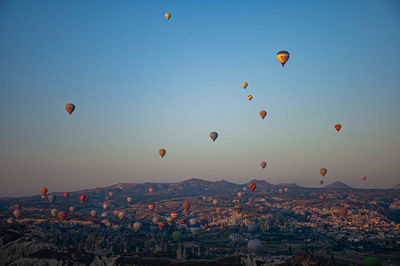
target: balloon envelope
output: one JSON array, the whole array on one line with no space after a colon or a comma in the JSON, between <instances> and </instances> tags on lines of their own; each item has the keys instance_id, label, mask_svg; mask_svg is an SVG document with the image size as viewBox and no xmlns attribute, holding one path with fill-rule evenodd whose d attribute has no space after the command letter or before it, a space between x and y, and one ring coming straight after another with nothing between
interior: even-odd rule
<instances>
[{"instance_id":1,"label":"balloon envelope","mask_svg":"<svg viewBox=\"0 0 400 266\"><path fill-rule=\"evenodd\" d=\"M163 158L165 156L166 152L166 150L164 149L160 149L158 152L161 157Z\"/></svg>"},{"instance_id":2,"label":"balloon envelope","mask_svg":"<svg viewBox=\"0 0 400 266\"><path fill-rule=\"evenodd\" d=\"M250 182L252 183L248 183L250 184L248 185L250 190L252 191L250 192L254 192L255 188L256 190L256 184L254 182Z\"/></svg>"},{"instance_id":3,"label":"balloon envelope","mask_svg":"<svg viewBox=\"0 0 400 266\"><path fill-rule=\"evenodd\" d=\"M288 60L289 58L289 53L286 51L280 51L277 54L277 58L278 60L282 65L283 68L285 64Z\"/></svg>"},{"instance_id":4,"label":"balloon envelope","mask_svg":"<svg viewBox=\"0 0 400 266\"><path fill-rule=\"evenodd\" d=\"M75 109L75 105L73 104L66 104L65 108L66 110L69 114L70 116L72 113Z\"/></svg>"},{"instance_id":5,"label":"balloon envelope","mask_svg":"<svg viewBox=\"0 0 400 266\"><path fill-rule=\"evenodd\" d=\"M210 133L210 137L215 143L216 138L217 140L218 134L217 132L216 132L212 132Z\"/></svg>"},{"instance_id":6,"label":"balloon envelope","mask_svg":"<svg viewBox=\"0 0 400 266\"><path fill-rule=\"evenodd\" d=\"M260 115L263 120L267 114L267 112L263 110L261 112L260 110Z\"/></svg>"},{"instance_id":7,"label":"balloon envelope","mask_svg":"<svg viewBox=\"0 0 400 266\"><path fill-rule=\"evenodd\" d=\"M168 21L171 17L171 14L169 13L165 13L165 17Z\"/></svg>"},{"instance_id":8,"label":"balloon envelope","mask_svg":"<svg viewBox=\"0 0 400 266\"><path fill-rule=\"evenodd\" d=\"M260 166L264 169L267 165L268 164L264 161L260 163Z\"/></svg>"},{"instance_id":9,"label":"balloon envelope","mask_svg":"<svg viewBox=\"0 0 400 266\"><path fill-rule=\"evenodd\" d=\"M339 132L342 127L341 124L336 124L335 127L336 131Z\"/></svg>"},{"instance_id":10,"label":"balloon envelope","mask_svg":"<svg viewBox=\"0 0 400 266\"><path fill-rule=\"evenodd\" d=\"M320 174L324 177L326 175L327 171L327 169L325 168L321 168L320 170Z\"/></svg>"},{"instance_id":11,"label":"balloon envelope","mask_svg":"<svg viewBox=\"0 0 400 266\"><path fill-rule=\"evenodd\" d=\"M248 85L248 83L247 82L243 82L242 85L243 88L246 89Z\"/></svg>"}]
</instances>

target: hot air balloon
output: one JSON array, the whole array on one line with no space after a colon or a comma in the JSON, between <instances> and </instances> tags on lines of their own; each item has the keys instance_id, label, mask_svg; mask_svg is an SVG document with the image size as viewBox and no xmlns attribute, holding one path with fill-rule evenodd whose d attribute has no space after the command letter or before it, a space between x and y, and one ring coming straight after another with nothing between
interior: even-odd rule
<instances>
[{"instance_id":1,"label":"hot air balloon","mask_svg":"<svg viewBox=\"0 0 400 266\"><path fill-rule=\"evenodd\" d=\"M155 209L155 203L150 203L148 204L148 208L151 212L152 211Z\"/></svg>"},{"instance_id":2,"label":"hot air balloon","mask_svg":"<svg viewBox=\"0 0 400 266\"><path fill-rule=\"evenodd\" d=\"M160 220L160 222L157 222L158 227L159 225L159 229L161 232L164 226L164 222L163 224Z\"/></svg>"},{"instance_id":3,"label":"hot air balloon","mask_svg":"<svg viewBox=\"0 0 400 266\"><path fill-rule=\"evenodd\" d=\"M320 174L324 177L326 175L327 171L327 169L325 168L321 168L320 170Z\"/></svg>"},{"instance_id":4,"label":"hot air balloon","mask_svg":"<svg viewBox=\"0 0 400 266\"><path fill-rule=\"evenodd\" d=\"M69 114L69 115L73 114L71 113L74 112L75 108L75 105L73 104L66 104L65 108L66 110Z\"/></svg>"},{"instance_id":5,"label":"hot air balloon","mask_svg":"<svg viewBox=\"0 0 400 266\"><path fill-rule=\"evenodd\" d=\"M284 192L288 192L288 188L286 186L284 189Z\"/></svg>"},{"instance_id":6,"label":"hot air balloon","mask_svg":"<svg viewBox=\"0 0 400 266\"><path fill-rule=\"evenodd\" d=\"M58 214L58 216L60 220L61 221L65 221L66 217L67 217L67 213L64 211L60 211Z\"/></svg>"},{"instance_id":7,"label":"hot air balloon","mask_svg":"<svg viewBox=\"0 0 400 266\"><path fill-rule=\"evenodd\" d=\"M322 194L321 193L319 197L320 199L321 200L322 200L326 197Z\"/></svg>"},{"instance_id":8,"label":"hot air balloon","mask_svg":"<svg viewBox=\"0 0 400 266\"><path fill-rule=\"evenodd\" d=\"M171 17L171 14L169 13L165 13L165 17L168 21Z\"/></svg>"},{"instance_id":9,"label":"hot air balloon","mask_svg":"<svg viewBox=\"0 0 400 266\"><path fill-rule=\"evenodd\" d=\"M43 196L46 195L46 194L48 190L46 187L42 187L41 189L41 193Z\"/></svg>"},{"instance_id":10,"label":"hot air balloon","mask_svg":"<svg viewBox=\"0 0 400 266\"><path fill-rule=\"evenodd\" d=\"M170 215L173 220L175 221L178 215L179 214L175 211L171 211Z\"/></svg>"},{"instance_id":11,"label":"hot air balloon","mask_svg":"<svg viewBox=\"0 0 400 266\"><path fill-rule=\"evenodd\" d=\"M95 210L91 210L90 215L93 217L95 217L97 213Z\"/></svg>"},{"instance_id":12,"label":"hot air balloon","mask_svg":"<svg viewBox=\"0 0 400 266\"><path fill-rule=\"evenodd\" d=\"M247 187L244 186L242 189L244 192L247 191Z\"/></svg>"},{"instance_id":13,"label":"hot air balloon","mask_svg":"<svg viewBox=\"0 0 400 266\"><path fill-rule=\"evenodd\" d=\"M156 224L159 220L159 217L158 216L154 216L152 220L152 222Z\"/></svg>"},{"instance_id":14,"label":"hot air balloon","mask_svg":"<svg viewBox=\"0 0 400 266\"><path fill-rule=\"evenodd\" d=\"M142 225L142 223L138 221L133 224L133 229L134 227L135 232L137 232L141 229Z\"/></svg>"},{"instance_id":15,"label":"hot air balloon","mask_svg":"<svg viewBox=\"0 0 400 266\"><path fill-rule=\"evenodd\" d=\"M113 192L111 190L108 194L110 198L113 197Z\"/></svg>"},{"instance_id":16,"label":"hot air balloon","mask_svg":"<svg viewBox=\"0 0 400 266\"><path fill-rule=\"evenodd\" d=\"M340 131L342 126L340 125L342 124L337 124L334 126L337 132L339 132Z\"/></svg>"},{"instance_id":17,"label":"hot air balloon","mask_svg":"<svg viewBox=\"0 0 400 266\"><path fill-rule=\"evenodd\" d=\"M163 158L165 156L166 152L166 150L164 149L160 149L158 152L161 157Z\"/></svg>"},{"instance_id":18,"label":"hot air balloon","mask_svg":"<svg viewBox=\"0 0 400 266\"><path fill-rule=\"evenodd\" d=\"M20 210L21 209L21 205L19 204L15 204L14 207L15 210Z\"/></svg>"},{"instance_id":19,"label":"hot air balloon","mask_svg":"<svg viewBox=\"0 0 400 266\"><path fill-rule=\"evenodd\" d=\"M262 243L257 239L253 240L249 240L247 246L250 252L255 252L253 253L257 252L257 251L260 247L261 249Z\"/></svg>"},{"instance_id":20,"label":"hot air balloon","mask_svg":"<svg viewBox=\"0 0 400 266\"><path fill-rule=\"evenodd\" d=\"M366 180L366 176L362 176L361 178L364 182Z\"/></svg>"},{"instance_id":21,"label":"hot air balloon","mask_svg":"<svg viewBox=\"0 0 400 266\"><path fill-rule=\"evenodd\" d=\"M57 215L57 211L58 213L57 209L52 209L51 211L51 215L54 217L58 216Z\"/></svg>"},{"instance_id":22,"label":"hot air balloon","mask_svg":"<svg viewBox=\"0 0 400 266\"><path fill-rule=\"evenodd\" d=\"M110 199L109 195L108 197L107 195L105 198L106 201L109 201Z\"/></svg>"},{"instance_id":23,"label":"hot air balloon","mask_svg":"<svg viewBox=\"0 0 400 266\"><path fill-rule=\"evenodd\" d=\"M190 202L186 201L183 203L183 205L184 211L187 212L188 212L191 206Z\"/></svg>"},{"instance_id":24,"label":"hot air balloon","mask_svg":"<svg viewBox=\"0 0 400 266\"><path fill-rule=\"evenodd\" d=\"M251 101L253 97L252 95L248 95L247 97L249 101Z\"/></svg>"},{"instance_id":25,"label":"hot air balloon","mask_svg":"<svg viewBox=\"0 0 400 266\"><path fill-rule=\"evenodd\" d=\"M260 166L264 169L267 165L268 164L264 161L260 163Z\"/></svg>"},{"instance_id":26,"label":"hot air balloon","mask_svg":"<svg viewBox=\"0 0 400 266\"><path fill-rule=\"evenodd\" d=\"M80 196L80 199L81 203L85 203L87 200L87 196L83 194Z\"/></svg>"},{"instance_id":27,"label":"hot air balloon","mask_svg":"<svg viewBox=\"0 0 400 266\"><path fill-rule=\"evenodd\" d=\"M193 226L193 224L194 226L197 222L195 218L192 218L189 220L189 224Z\"/></svg>"},{"instance_id":28,"label":"hot air balloon","mask_svg":"<svg viewBox=\"0 0 400 266\"><path fill-rule=\"evenodd\" d=\"M13 213L14 217L17 218L20 216L21 212L18 208L17 210L14 210Z\"/></svg>"},{"instance_id":29,"label":"hot air balloon","mask_svg":"<svg viewBox=\"0 0 400 266\"><path fill-rule=\"evenodd\" d=\"M118 215L119 219L122 220L124 219L125 215L125 213L123 212L119 212Z\"/></svg>"},{"instance_id":30,"label":"hot air balloon","mask_svg":"<svg viewBox=\"0 0 400 266\"><path fill-rule=\"evenodd\" d=\"M254 191L256 188L256 184L253 182L252 182L248 184L249 188L251 191L251 192L255 192Z\"/></svg>"},{"instance_id":31,"label":"hot air balloon","mask_svg":"<svg viewBox=\"0 0 400 266\"><path fill-rule=\"evenodd\" d=\"M221 213L221 208L216 208L216 213L219 214Z\"/></svg>"},{"instance_id":32,"label":"hot air balloon","mask_svg":"<svg viewBox=\"0 0 400 266\"><path fill-rule=\"evenodd\" d=\"M6 220L8 224L13 224L15 222L15 218L13 217L11 217Z\"/></svg>"},{"instance_id":33,"label":"hot air balloon","mask_svg":"<svg viewBox=\"0 0 400 266\"><path fill-rule=\"evenodd\" d=\"M166 220L169 225L171 225L173 221L174 220L170 217L167 217Z\"/></svg>"},{"instance_id":34,"label":"hot air balloon","mask_svg":"<svg viewBox=\"0 0 400 266\"><path fill-rule=\"evenodd\" d=\"M132 198L131 197L127 197L127 202L130 203L132 202Z\"/></svg>"},{"instance_id":35,"label":"hot air balloon","mask_svg":"<svg viewBox=\"0 0 400 266\"><path fill-rule=\"evenodd\" d=\"M69 209L69 210L72 214L74 211L74 207L72 205Z\"/></svg>"},{"instance_id":36,"label":"hot air balloon","mask_svg":"<svg viewBox=\"0 0 400 266\"><path fill-rule=\"evenodd\" d=\"M259 111L261 112L259 113L262 119L264 119L267 114L268 113L264 110L261 110L263 111Z\"/></svg>"},{"instance_id":37,"label":"hot air balloon","mask_svg":"<svg viewBox=\"0 0 400 266\"><path fill-rule=\"evenodd\" d=\"M278 191L281 195L283 191L283 189L280 189Z\"/></svg>"},{"instance_id":38,"label":"hot air balloon","mask_svg":"<svg viewBox=\"0 0 400 266\"><path fill-rule=\"evenodd\" d=\"M70 193L68 192L64 192L63 196L64 194L64 198L68 199L67 198L69 197Z\"/></svg>"},{"instance_id":39,"label":"hot air balloon","mask_svg":"<svg viewBox=\"0 0 400 266\"><path fill-rule=\"evenodd\" d=\"M242 85L243 88L246 89L248 85L248 83L247 82L243 82Z\"/></svg>"},{"instance_id":40,"label":"hot air balloon","mask_svg":"<svg viewBox=\"0 0 400 266\"><path fill-rule=\"evenodd\" d=\"M239 200L242 196L242 192L239 192L237 193Z\"/></svg>"},{"instance_id":41,"label":"hot air balloon","mask_svg":"<svg viewBox=\"0 0 400 266\"><path fill-rule=\"evenodd\" d=\"M56 200L56 196L54 195L50 195L48 196L48 200L51 204L52 203Z\"/></svg>"},{"instance_id":42,"label":"hot air balloon","mask_svg":"<svg viewBox=\"0 0 400 266\"><path fill-rule=\"evenodd\" d=\"M214 199L213 202L214 205L217 205L218 204L218 200Z\"/></svg>"},{"instance_id":43,"label":"hot air balloon","mask_svg":"<svg viewBox=\"0 0 400 266\"><path fill-rule=\"evenodd\" d=\"M218 134L217 132L216 132L211 132L210 135L211 139L215 142L216 138L217 140Z\"/></svg>"},{"instance_id":44,"label":"hot air balloon","mask_svg":"<svg viewBox=\"0 0 400 266\"><path fill-rule=\"evenodd\" d=\"M182 233L180 231L176 231L172 233L172 238L175 242L179 242L180 241L182 237Z\"/></svg>"},{"instance_id":45,"label":"hot air balloon","mask_svg":"<svg viewBox=\"0 0 400 266\"><path fill-rule=\"evenodd\" d=\"M151 194L154 190L151 186L148 190Z\"/></svg>"},{"instance_id":46,"label":"hot air balloon","mask_svg":"<svg viewBox=\"0 0 400 266\"><path fill-rule=\"evenodd\" d=\"M277 54L277 58L278 60L282 65L283 68L285 64L288 60L289 58L289 53L286 51L280 51Z\"/></svg>"},{"instance_id":47,"label":"hot air balloon","mask_svg":"<svg viewBox=\"0 0 400 266\"><path fill-rule=\"evenodd\" d=\"M345 217L347 216L347 210L345 209L341 209L339 212L340 216Z\"/></svg>"}]
</instances>

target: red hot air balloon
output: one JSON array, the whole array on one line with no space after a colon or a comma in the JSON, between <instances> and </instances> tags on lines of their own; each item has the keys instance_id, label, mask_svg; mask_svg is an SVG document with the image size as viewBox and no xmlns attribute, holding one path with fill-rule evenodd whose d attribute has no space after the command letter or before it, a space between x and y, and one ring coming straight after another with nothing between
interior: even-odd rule
<instances>
[{"instance_id":1,"label":"red hot air balloon","mask_svg":"<svg viewBox=\"0 0 400 266\"><path fill-rule=\"evenodd\" d=\"M48 190L46 187L42 187L41 189L41 193L42 195L46 195L46 194Z\"/></svg>"},{"instance_id":2,"label":"red hot air balloon","mask_svg":"<svg viewBox=\"0 0 400 266\"><path fill-rule=\"evenodd\" d=\"M157 222L158 227L159 225L159 229L161 232L164 226L164 223L161 222Z\"/></svg>"},{"instance_id":3,"label":"red hot air balloon","mask_svg":"<svg viewBox=\"0 0 400 266\"><path fill-rule=\"evenodd\" d=\"M155 209L155 203L150 203L148 204L148 208L151 212L152 211Z\"/></svg>"},{"instance_id":4,"label":"red hot air balloon","mask_svg":"<svg viewBox=\"0 0 400 266\"><path fill-rule=\"evenodd\" d=\"M109 195L108 197L107 195L105 198L106 201L109 201L110 199Z\"/></svg>"},{"instance_id":5,"label":"red hot air balloon","mask_svg":"<svg viewBox=\"0 0 400 266\"><path fill-rule=\"evenodd\" d=\"M154 190L151 186L148 190L151 194Z\"/></svg>"},{"instance_id":6,"label":"red hot air balloon","mask_svg":"<svg viewBox=\"0 0 400 266\"><path fill-rule=\"evenodd\" d=\"M69 114L70 116L72 113L75 109L75 105L73 104L67 104L65 107L66 110Z\"/></svg>"},{"instance_id":7,"label":"red hot air balloon","mask_svg":"<svg viewBox=\"0 0 400 266\"><path fill-rule=\"evenodd\" d=\"M264 161L260 163L260 166L264 169L267 165L268 164Z\"/></svg>"},{"instance_id":8,"label":"red hot air balloon","mask_svg":"<svg viewBox=\"0 0 400 266\"><path fill-rule=\"evenodd\" d=\"M66 219L67 215L68 214L64 211L60 211L58 214L59 219L61 220L59 221L64 221Z\"/></svg>"},{"instance_id":9,"label":"red hot air balloon","mask_svg":"<svg viewBox=\"0 0 400 266\"><path fill-rule=\"evenodd\" d=\"M68 199L67 198L69 197L70 193L68 192L64 192L63 196L64 194L64 198Z\"/></svg>"},{"instance_id":10,"label":"red hot air balloon","mask_svg":"<svg viewBox=\"0 0 400 266\"><path fill-rule=\"evenodd\" d=\"M216 213L219 214L221 213L221 208L216 208Z\"/></svg>"},{"instance_id":11,"label":"red hot air balloon","mask_svg":"<svg viewBox=\"0 0 400 266\"><path fill-rule=\"evenodd\" d=\"M252 191L250 192L254 192L255 188L256 190L256 184L254 182L250 182L252 183L248 183L250 184L248 185L250 190Z\"/></svg>"},{"instance_id":12,"label":"red hot air balloon","mask_svg":"<svg viewBox=\"0 0 400 266\"><path fill-rule=\"evenodd\" d=\"M21 209L21 205L19 204L15 204L14 207L15 210L20 210Z\"/></svg>"},{"instance_id":13,"label":"red hot air balloon","mask_svg":"<svg viewBox=\"0 0 400 266\"><path fill-rule=\"evenodd\" d=\"M171 218L175 221L178 216L178 213L176 211L172 211L170 214Z\"/></svg>"},{"instance_id":14,"label":"red hot air balloon","mask_svg":"<svg viewBox=\"0 0 400 266\"><path fill-rule=\"evenodd\" d=\"M337 124L334 126L337 132L339 132L340 131L342 127L341 124Z\"/></svg>"},{"instance_id":15,"label":"red hot air balloon","mask_svg":"<svg viewBox=\"0 0 400 266\"><path fill-rule=\"evenodd\" d=\"M87 196L83 194L80 196L80 199L81 203L85 203L87 200Z\"/></svg>"}]
</instances>

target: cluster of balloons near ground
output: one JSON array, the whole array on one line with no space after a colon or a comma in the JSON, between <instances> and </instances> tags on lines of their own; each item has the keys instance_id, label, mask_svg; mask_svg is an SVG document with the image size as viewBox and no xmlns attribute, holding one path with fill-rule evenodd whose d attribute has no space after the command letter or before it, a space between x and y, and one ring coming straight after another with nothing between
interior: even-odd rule
<instances>
[{"instance_id":1,"label":"cluster of balloons near ground","mask_svg":"<svg viewBox=\"0 0 400 266\"><path fill-rule=\"evenodd\" d=\"M282 50L277 53L277 59L281 64L283 68L290 56L289 52ZM69 115L73 113L75 109L75 105L71 103L67 104L66 104L65 108ZM210 137L214 143L217 138L218 138L218 133L216 132L211 132ZM158 153L163 159L166 154L166 149L159 149ZM265 116L266 118L267 113L265 110L261 110L259 114L264 121ZM325 168L321 168L320 173L323 177L326 175L327 171ZM341 124L335 124L334 128L339 132L342 128ZM171 14L166 12L164 16L168 20L172 19L171 18ZM242 85L243 89L245 89L249 86L247 82L243 82ZM260 164L263 169L267 166L267 162L261 162ZM247 95L248 99L250 102L253 98L253 96L252 95ZM362 176L362 180L366 180L366 176ZM320 182L321 186L324 182L321 178Z\"/></svg>"}]
</instances>

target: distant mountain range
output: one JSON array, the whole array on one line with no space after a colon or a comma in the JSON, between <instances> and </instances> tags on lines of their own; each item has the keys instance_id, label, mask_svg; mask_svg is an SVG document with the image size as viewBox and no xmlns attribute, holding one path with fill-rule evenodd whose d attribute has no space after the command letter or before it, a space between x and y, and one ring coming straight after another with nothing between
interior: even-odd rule
<instances>
[{"instance_id":1,"label":"distant mountain range","mask_svg":"<svg viewBox=\"0 0 400 266\"><path fill-rule=\"evenodd\" d=\"M400 189L400 184L398 184L394 186L393 185L392 189L397 189L395 190Z\"/></svg>"},{"instance_id":2,"label":"distant mountain range","mask_svg":"<svg viewBox=\"0 0 400 266\"><path fill-rule=\"evenodd\" d=\"M354 188L342 182L338 181L336 182L335 182L325 187L325 188L332 189L352 189Z\"/></svg>"}]
</instances>

